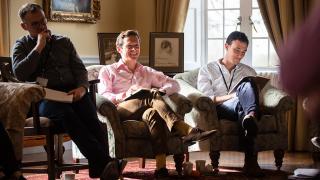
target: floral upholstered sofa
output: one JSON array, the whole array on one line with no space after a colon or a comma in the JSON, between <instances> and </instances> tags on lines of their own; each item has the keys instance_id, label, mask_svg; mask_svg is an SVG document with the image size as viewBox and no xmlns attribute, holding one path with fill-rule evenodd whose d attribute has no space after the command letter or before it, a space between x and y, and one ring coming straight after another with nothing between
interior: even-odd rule
<instances>
[{"instance_id":1,"label":"floral upholstered sofa","mask_svg":"<svg viewBox=\"0 0 320 180\"><path fill-rule=\"evenodd\" d=\"M154 154L152 150L150 139L150 134L149 129L146 123L142 121L136 120L131 120L120 122L118 113L114 104L105 98L97 94L97 104L104 103L103 109L99 109L98 114L100 121L107 124L108 130L109 152L111 156L119 158L135 157L150 158L154 158ZM182 170L182 163L184 159L184 155L187 151L187 147L184 146L181 138L174 134L167 131L169 139L167 144L168 150L167 155L173 154L176 165L176 169L180 174ZM192 104L190 100L180 94L176 93L170 96L164 96L166 103L177 113L183 117L186 113L190 112L192 108ZM87 67L89 80L98 79L99 72L103 65L92 65ZM73 148L73 158L77 159L82 157L81 153L77 149L74 145Z\"/></svg>"},{"instance_id":2,"label":"floral upholstered sofa","mask_svg":"<svg viewBox=\"0 0 320 180\"><path fill-rule=\"evenodd\" d=\"M205 141L189 147L189 151L208 151L214 168L217 168L219 163L220 151L243 151L239 139L239 135L240 130L238 124L232 121L226 119L218 120L215 105L211 99L200 92L197 88L197 78L199 69L194 69L196 70L178 74L174 77L178 82L181 88L180 94L184 95L191 100L194 106L190 113L186 114L186 119L190 125L199 127L206 130L213 129L218 129L219 133L215 134L209 141ZM284 156L284 152L287 148L288 144L288 135L287 118L293 108L293 101L290 97L280 90L277 81L277 74L271 73L260 73L259 75L269 78L270 80L260 92L260 100L262 115L258 122L259 132L256 141L256 148L258 151L273 150L275 158L275 164L279 170L282 165L282 161Z\"/></svg>"}]
</instances>

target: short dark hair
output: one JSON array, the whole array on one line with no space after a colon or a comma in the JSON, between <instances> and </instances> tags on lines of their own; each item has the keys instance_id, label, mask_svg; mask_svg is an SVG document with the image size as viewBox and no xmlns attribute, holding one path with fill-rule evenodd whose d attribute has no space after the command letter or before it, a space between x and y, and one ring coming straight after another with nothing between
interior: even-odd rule
<instances>
[{"instance_id":1,"label":"short dark hair","mask_svg":"<svg viewBox=\"0 0 320 180\"><path fill-rule=\"evenodd\" d=\"M127 31L122 31L118 36L116 42L116 46L118 47L122 47L123 43L123 39L130 36L134 36L138 38L140 42L140 37L138 31L136 30L125 30Z\"/></svg>"},{"instance_id":2,"label":"short dark hair","mask_svg":"<svg viewBox=\"0 0 320 180\"><path fill-rule=\"evenodd\" d=\"M231 45L232 41L237 40L238 40L247 44L248 45L249 45L249 41L248 38L245 33L237 31L232 31L234 32L230 33L226 40L226 43L230 45Z\"/></svg>"},{"instance_id":3,"label":"short dark hair","mask_svg":"<svg viewBox=\"0 0 320 180\"><path fill-rule=\"evenodd\" d=\"M21 20L23 21L27 13L29 12L33 13L39 11L43 11L41 6L37 4L33 3L26 3L28 4L24 4L19 10L18 13L20 17Z\"/></svg>"}]
</instances>

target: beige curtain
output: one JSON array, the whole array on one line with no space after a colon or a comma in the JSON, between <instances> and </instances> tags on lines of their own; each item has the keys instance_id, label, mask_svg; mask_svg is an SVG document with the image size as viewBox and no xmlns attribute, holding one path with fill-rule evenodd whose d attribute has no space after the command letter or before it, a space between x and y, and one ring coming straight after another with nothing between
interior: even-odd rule
<instances>
[{"instance_id":1,"label":"beige curtain","mask_svg":"<svg viewBox=\"0 0 320 180\"><path fill-rule=\"evenodd\" d=\"M156 0L156 31L159 32L183 32L185 22L187 15L189 3L189 0Z\"/></svg>"},{"instance_id":2,"label":"beige curtain","mask_svg":"<svg viewBox=\"0 0 320 180\"><path fill-rule=\"evenodd\" d=\"M296 26L297 28L302 21L306 18L314 6L315 0L258 0L259 7L270 38L276 49L280 47L282 43L286 40L289 34L293 31ZM289 129L288 134L289 150L294 150L299 151L308 150L309 139L308 128L308 121L306 120L304 112L302 106L302 98L296 98L296 107L294 111L288 117L288 125Z\"/></svg>"},{"instance_id":3,"label":"beige curtain","mask_svg":"<svg viewBox=\"0 0 320 180\"><path fill-rule=\"evenodd\" d=\"M9 56L9 11L8 13L9 5L9 0L0 0L0 56Z\"/></svg>"},{"instance_id":4,"label":"beige curtain","mask_svg":"<svg viewBox=\"0 0 320 180\"><path fill-rule=\"evenodd\" d=\"M309 13L313 3L316 1L314 0L258 0L259 7L265 24L269 33L269 35L275 47L278 48L287 37L292 30L302 22Z\"/></svg>"}]
</instances>

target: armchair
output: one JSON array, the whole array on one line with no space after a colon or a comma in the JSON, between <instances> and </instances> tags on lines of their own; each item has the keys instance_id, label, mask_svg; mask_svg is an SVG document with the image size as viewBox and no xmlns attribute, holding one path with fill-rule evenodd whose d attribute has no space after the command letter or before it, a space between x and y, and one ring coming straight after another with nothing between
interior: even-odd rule
<instances>
[{"instance_id":1,"label":"armchair","mask_svg":"<svg viewBox=\"0 0 320 180\"><path fill-rule=\"evenodd\" d=\"M224 119L218 120L215 105L211 99L207 97L198 90L197 89L197 80L199 69L196 69L192 71L178 74L174 77L178 82L181 88L180 94L187 96L194 106L190 113L186 114L186 119L190 121L188 122L190 125L199 127L206 130L213 129L218 129L219 133L215 134L209 141L201 142L189 147L189 151L210 151L211 162L214 168L217 169L219 164L220 151L226 150L229 151L242 151L241 143L239 141L239 129L238 124L232 121ZM293 100L282 91L275 87L274 83L271 79L261 91L260 96L261 112L262 116L258 122L258 126L259 130L255 146L258 151L273 150L274 152L275 162L277 169L281 169L285 149L286 151L288 145L287 130L287 121L286 117L288 112L293 109ZM270 76L270 74L259 74L263 76Z\"/></svg>"},{"instance_id":2,"label":"armchair","mask_svg":"<svg viewBox=\"0 0 320 180\"><path fill-rule=\"evenodd\" d=\"M11 65L11 59L8 57L0 57L0 61L1 79L4 81L14 81L12 82L0 82L0 93L4 95L1 99L0 103L1 107L0 114L1 119L6 127L15 146L18 159L21 159L22 152L21 151L23 147L30 146L44 146L46 151L47 159L44 161L22 162L23 172L44 173L48 173L48 179L54 179L60 177L61 171L66 171L84 169L88 168L88 164L74 163L69 164L64 162L63 159L64 148L62 144L63 141L70 140L69 136L62 130L57 130L56 126L46 117L39 117L38 110L38 103L45 95L43 88L35 84L21 83L13 77ZM90 85L90 95L95 103L95 93L91 92L96 90L96 84L99 80L89 81ZM32 110L32 117L26 119L30 107ZM97 105L98 110L99 109L102 104ZM40 165L47 165L46 167L38 166Z\"/></svg>"},{"instance_id":3,"label":"armchair","mask_svg":"<svg viewBox=\"0 0 320 180\"><path fill-rule=\"evenodd\" d=\"M97 105L103 104L99 110L99 120L108 125L108 131L109 145L110 155L118 158L137 157L142 157L143 159L142 163L140 166L144 167L145 163L144 158L154 158L155 154L153 153L151 143L149 139L150 135L149 129L147 125L144 121L132 120L121 122L115 106L114 104L105 98L97 94ZM182 168L182 164L184 160L184 155L187 151L187 147L183 145L181 138L169 132L168 129L168 137L170 137L167 145L168 147L167 155L173 154L177 172L181 175ZM170 107L177 113L183 116L191 110L192 106L191 102L185 97L180 94L174 94L169 97L165 97L165 100ZM97 79L100 70L103 65L94 65L87 67L89 80ZM81 158L81 154L76 150L78 149L73 149L73 159Z\"/></svg>"}]
</instances>

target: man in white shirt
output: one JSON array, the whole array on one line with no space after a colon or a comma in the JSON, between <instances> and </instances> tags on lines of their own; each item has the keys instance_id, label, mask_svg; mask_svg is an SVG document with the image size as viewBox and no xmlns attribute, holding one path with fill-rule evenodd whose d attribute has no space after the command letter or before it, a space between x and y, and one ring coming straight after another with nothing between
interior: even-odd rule
<instances>
[{"instance_id":1,"label":"man in white shirt","mask_svg":"<svg viewBox=\"0 0 320 180\"><path fill-rule=\"evenodd\" d=\"M225 44L225 49L226 53L224 57L216 61L209 62L206 66L202 67L199 72L197 85L199 90L211 98L216 105L217 113L219 119L226 119L239 122L243 129L243 132L240 136L244 143L243 143L245 150L245 159L244 172L249 176L259 176L263 175L257 161L257 153L254 148L254 140L258 130L256 120L259 116L259 111L258 92L255 84L249 76L256 76L256 73L254 69L240 62L245 55L249 42L247 37L244 33L237 31L233 31L228 37Z\"/></svg>"}]
</instances>

